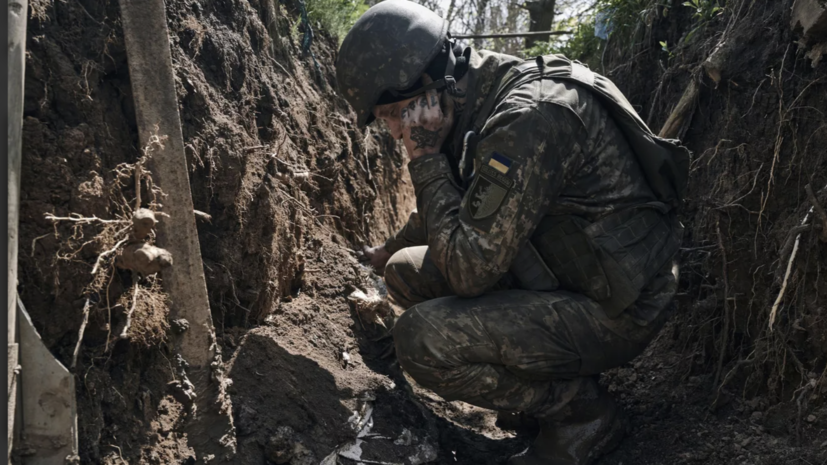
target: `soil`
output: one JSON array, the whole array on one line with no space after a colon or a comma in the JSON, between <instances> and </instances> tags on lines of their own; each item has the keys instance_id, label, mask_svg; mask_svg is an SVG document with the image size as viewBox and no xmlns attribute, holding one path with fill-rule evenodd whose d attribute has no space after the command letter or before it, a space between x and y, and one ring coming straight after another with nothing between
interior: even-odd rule
<instances>
[{"instance_id":1,"label":"soil","mask_svg":"<svg viewBox=\"0 0 827 465\"><path fill-rule=\"evenodd\" d=\"M310 55L301 50L300 4L267 0L171 0L167 6L177 87L195 208L212 218L197 222L212 312L229 379L238 446L235 464L326 464L385 463L496 464L528 446L534 432L499 429L494 412L443 400L407 379L393 360L385 321L358 312L348 296L356 290L382 292L382 282L356 259L355 249L380 242L404 221L414 204L403 153L381 128L366 132L353 128L346 102L333 91L336 40L317 28ZM593 66L611 77L655 128L663 123L688 82L691 68L704 60L724 32L741 46L718 87L707 77L685 140L695 153L687 205L682 285L674 318L645 353L629 365L607 372L600 381L616 396L626 412L627 440L597 464L827 464L827 406L824 402L827 352L823 267L827 249L812 233L802 233L801 251L774 330L767 330L769 310L778 294L789 251L783 250L789 231L810 209L803 185L811 183L817 193L827 182L824 63L815 68L795 47L789 24L790 0L734 3L730 11L695 34L696 41L666 57L658 42L678 43L693 24L689 13L658 14L632 46L616 45ZM194 463L198 441L183 434L184 407L168 387L176 375L166 337L170 327L163 304L138 307L133 325L143 337L115 340L123 324L133 278L129 271L113 271L105 292L91 292L90 272L99 254L110 247L97 223L80 227L46 220L45 213L114 219L135 196L133 184L113 189L117 165L136 162L140 153L117 1L31 1L27 58L20 254L20 294L46 344L63 364L70 365L87 297L94 303L76 368L81 463Z\"/></svg>"}]
</instances>

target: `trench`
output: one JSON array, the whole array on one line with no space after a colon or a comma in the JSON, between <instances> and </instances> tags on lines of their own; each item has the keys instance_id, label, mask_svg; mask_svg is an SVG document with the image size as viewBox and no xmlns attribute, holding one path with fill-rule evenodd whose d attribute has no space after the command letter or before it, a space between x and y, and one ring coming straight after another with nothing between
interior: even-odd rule
<instances>
[{"instance_id":1,"label":"trench","mask_svg":"<svg viewBox=\"0 0 827 465\"><path fill-rule=\"evenodd\" d=\"M303 53L300 5L290 0L175 0L166 2L176 83L194 206L212 218L197 223L212 314L229 379L238 451L229 464L317 464L334 455L334 463L496 464L528 446L535 431L498 428L495 413L458 402L447 402L410 381L388 355L387 321L348 299L354 292L381 289L381 282L357 261L355 251L364 244L378 244L405 221L415 204L404 152L380 127L365 131L353 127L346 101L333 90L336 39L317 29L310 57ZM826 247L807 235L806 255L793 279L796 302L786 305L776 333L765 332L767 309L779 290L775 274L788 231L808 210L802 185L826 185L823 122L824 94L823 70L789 48L795 32L770 25L789 24L791 0L760 8L743 1L736 37L745 46L732 57L734 72L717 84L706 79L684 140L698 156L684 218L688 232L682 253L684 276L673 319L641 357L604 375L601 381L624 407L627 439L597 464L827 464L827 411L824 404L825 339L823 268ZM113 218L135 197L135 186L117 175L116 167L135 163L141 155L117 1L97 0L65 2L31 1L26 78L20 256L20 294L46 344L63 364L70 365L87 297L93 302L76 369L81 463L194 463L193 439L184 434L182 406L167 386L174 378L167 305L145 305L137 312L130 338L111 340L125 322L133 276L111 265L103 282L90 282L89 273L100 254L115 245L110 232L96 224L74 225L51 221L44 215ZM662 126L692 77L681 69L705 59L728 24L710 24L703 43L670 62L660 55L659 39L677 43L692 18L674 15L655 20L634 48L619 44L591 67L616 71L611 76L654 127ZM351 426L370 411L370 428ZM729 253L723 268L720 247ZM760 349L766 358L750 359Z\"/></svg>"}]
</instances>

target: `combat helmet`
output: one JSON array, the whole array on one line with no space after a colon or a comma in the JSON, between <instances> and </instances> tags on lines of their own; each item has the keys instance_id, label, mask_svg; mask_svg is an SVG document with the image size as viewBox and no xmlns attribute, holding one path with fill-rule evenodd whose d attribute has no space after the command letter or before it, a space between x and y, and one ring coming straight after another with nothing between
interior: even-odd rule
<instances>
[{"instance_id":1,"label":"combat helmet","mask_svg":"<svg viewBox=\"0 0 827 465\"><path fill-rule=\"evenodd\" d=\"M369 9L359 18L343 40L336 63L337 78L339 90L356 112L358 125L362 127L373 121L372 108L378 103L387 103L412 97L430 89L447 88L449 92L454 92L456 82L452 74L456 63L445 20L431 10L407 0L385 0ZM423 73L441 52L448 58L443 76L426 86L417 85Z\"/></svg>"}]
</instances>

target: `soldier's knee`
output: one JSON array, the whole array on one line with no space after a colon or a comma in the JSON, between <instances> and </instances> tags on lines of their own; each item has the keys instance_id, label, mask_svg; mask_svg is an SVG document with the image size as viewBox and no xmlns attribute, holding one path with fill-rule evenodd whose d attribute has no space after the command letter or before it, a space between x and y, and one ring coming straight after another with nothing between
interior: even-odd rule
<instances>
[{"instance_id":1,"label":"soldier's knee","mask_svg":"<svg viewBox=\"0 0 827 465\"><path fill-rule=\"evenodd\" d=\"M386 264L384 271L384 277L387 288L394 296L404 290L405 282L403 276L412 272L413 267L408 260L406 260L403 252L404 249L393 254Z\"/></svg>"},{"instance_id":2,"label":"soldier's knee","mask_svg":"<svg viewBox=\"0 0 827 465\"><path fill-rule=\"evenodd\" d=\"M402 249L392 255L385 267L384 275L385 281L388 291L398 304L407 308L422 300L419 296L422 290L417 288L417 283L421 280L419 276L420 271L420 267L412 260L408 249Z\"/></svg>"},{"instance_id":3,"label":"soldier's knee","mask_svg":"<svg viewBox=\"0 0 827 465\"><path fill-rule=\"evenodd\" d=\"M445 343L443 336L435 329L433 324L421 310L423 304L419 304L406 311L395 323L393 331L397 358L401 367L419 383L429 387L429 381L437 372L446 368Z\"/></svg>"}]
</instances>

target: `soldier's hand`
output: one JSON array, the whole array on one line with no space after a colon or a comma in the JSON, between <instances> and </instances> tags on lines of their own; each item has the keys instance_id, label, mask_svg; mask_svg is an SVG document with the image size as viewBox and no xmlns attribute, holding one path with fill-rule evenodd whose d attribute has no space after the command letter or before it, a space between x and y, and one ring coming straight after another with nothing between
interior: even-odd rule
<instances>
[{"instance_id":1,"label":"soldier's hand","mask_svg":"<svg viewBox=\"0 0 827 465\"><path fill-rule=\"evenodd\" d=\"M413 160L423 155L439 153L440 148L450 133L454 120L454 111L453 100L445 97L441 105L440 94L435 90L430 90L412 99L401 110L402 136L409 158ZM423 84L429 85L432 81L427 75L423 75ZM443 96L448 95L443 92Z\"/></svg>"},{"instance_id":2,"label":"soldier's hand","mask_svg":"<svg viewBox=\"0 0 827 465\"><path fill-rule=\"evenodd\" d=\"M360 262L369 264L379 275L383 274L384 269L391 256L387 251L383 245L373 247L363 246L362 250L356 253Z\"/></svg>"}]
</instances>

